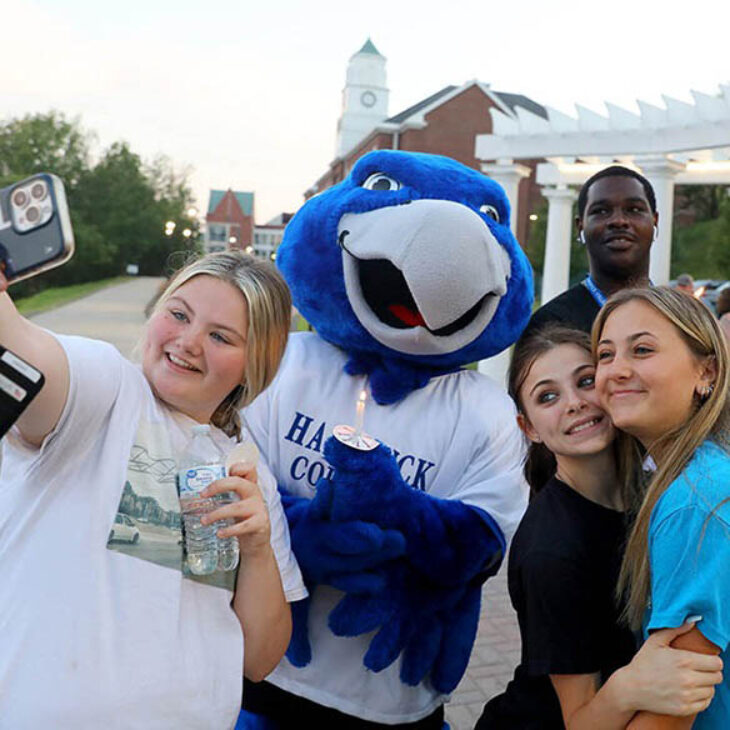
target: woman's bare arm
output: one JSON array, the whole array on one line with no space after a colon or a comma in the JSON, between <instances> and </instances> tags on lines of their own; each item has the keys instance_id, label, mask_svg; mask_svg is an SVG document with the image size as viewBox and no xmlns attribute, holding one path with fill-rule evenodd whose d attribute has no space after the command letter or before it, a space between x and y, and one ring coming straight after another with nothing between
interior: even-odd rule
<instances>
[{"instance_id":1,"label":"woman's bare arm","mask_svg":"<svg viewBox=\"0 0 730 730\"><path fill-rule=\"evenodd\" d=\"M722 663L719 658L697 651L695 641L679 641L698 632L690 622L676 629L666 629L654 633L645 643L630 664L617 670L601 688L598 674L568 675L549 675L560 702L566 728L570 730L620 730L627 727L634 729L634 718L644 716L661 717L647 712L636 712L645 708L673 714L660 716L685 721L683 725L658 725L657 728L689 728L694 715L708 706L714 693L714 685L722 681Z\"/></svg>"},{"instance_id":2,"label":"woman's bare arm","mask_svg":"<svg viewBox=\"0 0 730 730\"><path fill-rule=\"evenodd\" d=\"M203 492L206 496L224 492L235 492L240 499L207 515L202 520L207 523L223 519L234 519L236 524L218 531L221 537L238 537L240 549L240 562L233 604L233 608L240 622L244 636L244 675L253 681L261 681L274 669L283 656L291 636L292 625L290 608L285 596L277 562L270 541L270 525L266 503L258 486L255 468L251 464L237 463L230 468L230 476L214 482Z\"/></svg>"},{"instance_id":3,"label":"woman's bare arm","mask_svg":"<svg viewBox=\"0 0 730 730\"><path fill-rule=\"evenodd\" d=\"M67 358L61 346L53 336L20 315L7 292L7 282L0 272L0 344L15 353L41 371L45 378L45 383L40 392L18 420L17 425L24 439L33 445L40 445L47 434L56 426L66 402L69 386L69 370Z\"/></svg>"},{"instance_id":4,"label":"woman's bare arm","mask_svg":"<svg viewBox=\"0 0 730 730\"><path fill-rule=\"evenodd\" d=\"M628 730L687 730L692 727L697 714L709 705L700 706L705 703L698 703L697 711L690 715L681 717L670 715L662 715L649 712L639 712L628 725ZM681 649L706 655L718 656L721 652L720 648L706 638L696 627L675 639L670 643L672 648Z\"/></svg>"}]
</instances>

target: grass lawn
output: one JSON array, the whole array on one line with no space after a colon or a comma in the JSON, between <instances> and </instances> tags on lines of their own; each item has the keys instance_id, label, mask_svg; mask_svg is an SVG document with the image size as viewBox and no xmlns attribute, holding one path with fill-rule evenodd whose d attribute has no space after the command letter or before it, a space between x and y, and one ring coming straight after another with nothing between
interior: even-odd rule
<instances>
[{"instance_id":1,"label":"grass lawn","mask_svg":"<svg viewBox=\"0 0 730 730\"><path fill-rule=\"evenodd\" d=\"M14 301L21 314L26 315L35 315L81 298L106 287L126 281L131 277L122 276L91 282L63 287L49 288L37 294Z\"/></svg>"}]
</instances>

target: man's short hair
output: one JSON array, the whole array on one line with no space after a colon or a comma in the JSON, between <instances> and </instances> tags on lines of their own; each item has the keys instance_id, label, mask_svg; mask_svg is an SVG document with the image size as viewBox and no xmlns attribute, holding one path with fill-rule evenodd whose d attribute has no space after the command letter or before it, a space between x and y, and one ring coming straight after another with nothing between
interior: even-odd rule
<instances>
[{"instance_id":1,"label":"man's short hair","mask_svg":"<svg viewBox=\"0 0 730 730\"><path fill-rule=\"evenodd\" d=\"M580 190L577 203L578 211L578 216L582 218L586 207L589 188L598 180L607 177L618 176L634 178L640 182L644 190L652 213L656 213L656 197L652 186L648 180L642 175L634 170L620 165L612 165L599 171L589 178L583 185Z\"/></svg>"}]
</instances>

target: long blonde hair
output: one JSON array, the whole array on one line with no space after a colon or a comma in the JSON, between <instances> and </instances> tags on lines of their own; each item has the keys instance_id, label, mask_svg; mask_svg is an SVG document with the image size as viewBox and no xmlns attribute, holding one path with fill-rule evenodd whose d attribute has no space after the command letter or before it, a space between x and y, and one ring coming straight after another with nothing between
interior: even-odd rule
<instances>
[{"instance_id":1,"label":"long blonde hair","mask_svg":"<svg viewBox=\"0 0 730 730\"><path fill-rule=\"evenodd\" d=\"M730 404L728 400L728 353L723 334L709 309L692 296L663 287L622 290L613 295L599 312L592 329L592 347L595 358L598 343L607 320L616 309L630 301L640 301L646 303L670 321L698 362L714 359L716 367L716 376L712 392L705 398L695 397L695 406L685 422L665 433L651 445L650 451L657 465L635 520L625 551L617 588L618 596L626 600L625 615L632 627L639 628L650 594L650 569L648 551L648 531L652 511L660 497L685 468L696 450L707 438L712 439L725 449L730 451Z\"/></svg>"},{"instance_id":2,"label":"long blonde hair","mask_svg":"<svg viewBox=\"0 0 730 730\"><path fill-rule=\"evenodd\" d=\"M256 259L239 251L228 251L209 254L190 263L174 275L156 303L150 316L154 316L177 289L196 276L208 275L228 283L240 291L246 302L248 314L248 330L246 337L248 343L247 362L243 381L231 391L214 412L211 422L230 436L240 438L241 428L239 409L251 403L272 381L277 371L286 346L291 318L291 297L287 286L282 277L271 264Z\"/></svg>"}]
</instances>

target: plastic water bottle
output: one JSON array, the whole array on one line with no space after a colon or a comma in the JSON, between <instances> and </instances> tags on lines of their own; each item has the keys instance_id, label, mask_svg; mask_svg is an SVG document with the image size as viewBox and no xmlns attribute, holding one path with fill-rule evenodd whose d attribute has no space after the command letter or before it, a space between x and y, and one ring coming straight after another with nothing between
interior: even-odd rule
<instances>
[{"instance_id":1,"label":"plastic water bottle","mask_svg":"<svg viewBox=\"0 0 730 730\"><path fill-rule=\"evenodd\" d=\"M218 570L223 571L229 571L233 570L238 566L240 549L237 537L228 537L226 538L218 538ZM217 507L230 503L236 499L233 493L228 492L217 495L216 499L218 503ZM216 529L233 525L235 521L229 518L216 523Z\"/></svg>"},{"instance_id":2,"label":"plastic water bottle","mask_svg":"<svg viewBox=\"0 0 730 730\"><path fill-rule=\"evenodd\" d=\"M218 569L224 571L234 570L239 563L240 549L238 539L234 537L219 538L219 556ZM245 440L233 449L226 460L226 474L232 465L241 461L256 465L258 461L258 449L252 441ZM234 493L224 493L217 496L219 505L231 503L235 498ZM235 522L231 519L218 522L219 527L228 526Z\"/></svg>"},{"instance_id":3,"label":"plastic water bottle","mask_svg":"<svg viewBox=\"0 0 730 730\"><path fill-rule=\"evenodd\" d=\"M214 498L201 498L200 493L212 482L225 476L225 468L222 455L210 434L210 427L206 424L196 424L192 430L192 438L186 450L179 459L178 468L178 486L184 530L186 557L189 570L196 575L204 575L212 573L217 570L219 562L219 541L216 534L221 525L217 523L206 525L200 524L201 517L217 508L218 504Z\"/></svg>"}]
</instances>

